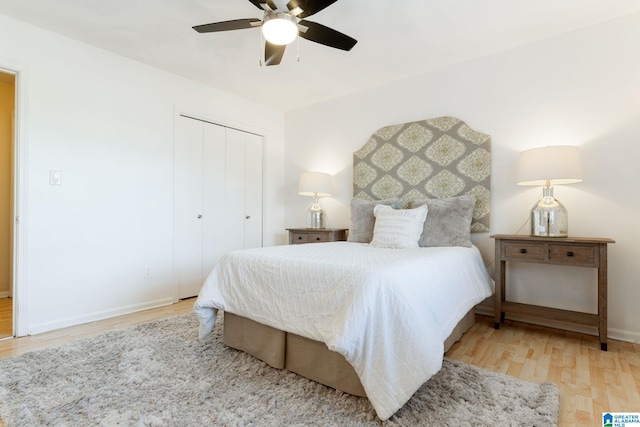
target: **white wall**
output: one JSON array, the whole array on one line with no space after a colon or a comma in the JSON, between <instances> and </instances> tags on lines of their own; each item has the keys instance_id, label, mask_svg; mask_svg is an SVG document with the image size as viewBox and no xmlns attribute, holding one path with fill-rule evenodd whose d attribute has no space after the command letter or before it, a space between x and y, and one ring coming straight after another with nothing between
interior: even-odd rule
<instances>
[{"instance_id":1,"label":"white wall","mask_svg":"<svg viewBox=\"0 0 640 427\"><path fill-rule=\"evenodd\" d=\"M175 294L172 282L172 235L173 137L175 112L185 110L230 125L265 133L265 245L284 243L283 178L284 117L282 113L17 21L0 16L0 67L15 63L25 71L27 96L26 121L26 215L21 218L21 230L25 236L24 258L25 274L20 284L27 296L18 302L26 309L27 332L38 332L172 302ZM62 170L62 186L49 186L49 170ZM152 279L143 279L144 267L151 267Z\"/></svg>"},{"instance_id":2,"label":"white wall","mask_svg":"<svg viewBox=\"0 0 640 427\"><path fill-rule=\"evenodd\" d=\"M286 226L304 226L304 213L309 200L296 194L298 174L309 169L335 173L335 196L322 201L333 227L348 227L352 172L352 153L365 143L372 133L383 126L445 115L457 116L475 129L492 135L492 200L491 233L515 233L527 219L530 210L540 194L540 189L516 186L516 162L519 151L540 146L565 144L580 146L585 178L583 183L556 188L555 194L569 210L571 236L611 237L617 242L609 247L609 333L611 337L640 342L640 289L638 285L640 246L640 199L638 193L640 145L640 56L637 51L640 35L640 15L634 15L508 51L432 72L353 95L291 111L286 114ZM508 269L508 299L594 313L597 307L595 270L563 267L521 264ZM473 236L489 265L493 259L493 241L487 233ZM520 233L528 233L528 224Z\"/></svg>"}]
</instances>

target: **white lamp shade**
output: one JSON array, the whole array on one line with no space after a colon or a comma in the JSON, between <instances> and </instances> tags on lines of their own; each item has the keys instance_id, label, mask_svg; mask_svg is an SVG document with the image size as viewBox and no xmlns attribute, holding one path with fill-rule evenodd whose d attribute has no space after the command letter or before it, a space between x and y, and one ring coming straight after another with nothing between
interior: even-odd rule
<instances>
[{"instance_id":1,"label":"white lamp shade","mask_svg":"<svg viewBox=\"0 0 640 427\"><path fill-rule=\"evenodd\" d=\"M298 190L300 195L323 197L327 197L332 195L332 188L331 175L319 172L306 172L301 174L299 182L299 186Z\"/></svg>"},{"instance_id":2,"label":"white lamp shade","mask_svg":"<svg viewBox=\"0 0 640 427\"><path fill-rule=\"evenodd\" d=\"M572 146L550 146L532 149L521 152L519 156L518 167L518 185L546 185L548 180L550 185L557 184L570 184L582 181L582 169L579 156L578 147Z\"/></svg>"},{"instance_id":3,"label":"white lamp shade","mask_svg":"<svg viewBox=\"0 0 640 427\"><path fill-rule=\"evenodd\" d=\"M269 14L265 16L262 28L262 32L266 40L272 44L281 45L286 45L294 41L298 34L298 28L294 17L288 14L280 13L275 14Z\"/></svg>"}]
</instances>

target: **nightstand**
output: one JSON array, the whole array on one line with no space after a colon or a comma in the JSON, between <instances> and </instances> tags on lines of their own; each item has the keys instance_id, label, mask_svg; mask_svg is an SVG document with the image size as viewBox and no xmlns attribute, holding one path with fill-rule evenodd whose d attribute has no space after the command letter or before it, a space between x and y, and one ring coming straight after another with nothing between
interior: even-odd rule
<instances>
[{"instance_id":1,"label":"nightstand","mask_svg":"<svg viewBox=\"0 0 640 427\"><path fill-rule=\"evenodd\" d=\"M499 329L500 323L504 321L505 313L510 313L561 321L584 325L589 325L598 327L601 350L607 351L607 245L616 242L608 238L558 238L536 237L520 235L493 235L495 242L495 288L494 325L495 329ZM595 268L598 270L598 314L571 311L507 301L505 293L506 288L505 277L507 261L511 261Z\"/></svg>"},{"instance_id":2,"label":"nightstand","mask_svg":"<svg viewBox=\"0 0 640 427\"><path fill-rule=\"evenodd\" d=\"M318 243L327 242L342 241L346 241L346 233L347 229L343 229L325 228L321 229L305 228L289 228L289 244Z\"/></svg>"}]
</instances>

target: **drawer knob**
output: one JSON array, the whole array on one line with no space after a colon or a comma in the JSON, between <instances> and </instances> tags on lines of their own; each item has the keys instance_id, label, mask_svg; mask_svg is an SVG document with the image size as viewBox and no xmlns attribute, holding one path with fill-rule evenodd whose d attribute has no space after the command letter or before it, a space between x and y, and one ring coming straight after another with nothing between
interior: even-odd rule
<instances>
[{"instance_id":1,"label":"drawer knob","mask_svg":"<svg viewBox=\"0 0 640 427\"><path fill-rule=\"evenodd\" d=\"M321 240L320 237L317 237L316 240L319 241Z\"/></svg>"},{"instance_id":2,"label":"drawer knob","mask_svg":"<svg viewBox=\"0 0 640 427\"><path fill-rule=\"evenodd\" d=\"M572 257L574 256L574 252L572 251L568 251L567 254L568 257Z\"/></svg>"},{"instance_id":3,"label":"drawer knob","mask_svg":"<svg viewBox=\"0 0 640 427\"><path fill-rule=\"evenodd\" d=\"M299 235L298 240L302 240L302 236L300 236Z\"/></svg>"},{"instance_id":4,"label":"drawer knob","mask_svg":"<svg viewBox=\"0 0 640 427\"><path fill-rule=\"evenodd\" d=\"M527 251L527 249L525 248L521 248L520 251L521 254L525 254Z\"/></svg>"}]
</instances>

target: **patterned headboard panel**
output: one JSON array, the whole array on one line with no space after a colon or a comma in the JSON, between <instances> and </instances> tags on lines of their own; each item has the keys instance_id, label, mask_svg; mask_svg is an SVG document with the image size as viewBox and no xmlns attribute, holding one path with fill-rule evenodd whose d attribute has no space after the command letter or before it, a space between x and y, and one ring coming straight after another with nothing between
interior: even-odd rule
<instances>
[{"instance_id":1,"label":"patterned headboard panel","mask_svg":"<svg viewBox=\"0 0 640 427\"><path fill-rule=\"evenodd\" d=\"M389 126L377 130L363 147L354 153L353 172L354 197L370 200L375 200L398 197L405 203L418 198L445 198L468 194L476 196L476 205L471 226L471 232L488 232L490 223L490 171L491 161L490 136L473 130L461 120L451 117L441 117L432 119Z\"/></svg>"}]
</instances>

